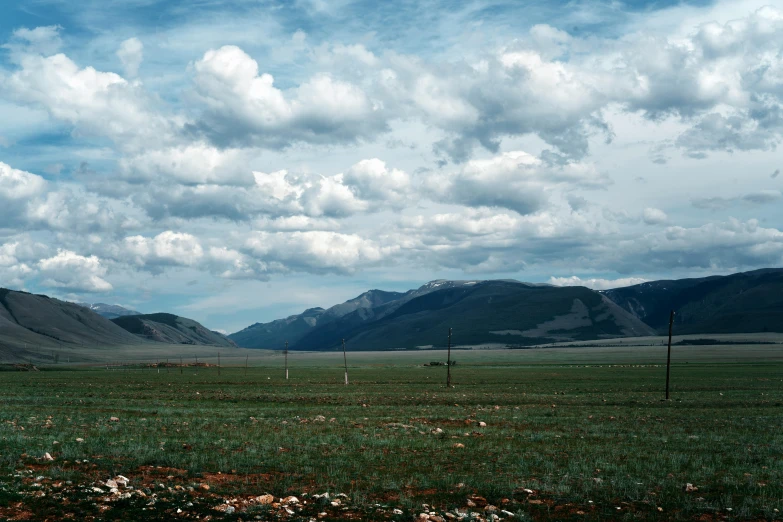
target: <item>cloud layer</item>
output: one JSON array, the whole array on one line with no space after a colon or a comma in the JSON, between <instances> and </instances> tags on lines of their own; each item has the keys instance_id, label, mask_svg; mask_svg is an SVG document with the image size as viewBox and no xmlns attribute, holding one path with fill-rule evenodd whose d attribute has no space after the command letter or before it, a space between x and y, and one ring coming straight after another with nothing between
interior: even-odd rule
<instances>
[{"instance_id":1,"label":"cloud layer","mask_svg":"<svg viewBox=\"0 0 783 522\"><path fill-rule=\"evenodd\" d=\"M610 34L580 32L549 19L509 33L489 17L468 51L446 31L415 44L383 39L389 32L376 25L362 38L334 31L331 37L289 29L271 13L267 38L229 18L205 25L199 16L158 38L143 29L93 39L66 24L17 28L5 38L0 66L0 108L8 117L0 131L0 285L71 295L110 294L138 297L136 279L157 281L169 293L183 293L183 282L208 286L211 292L233 292L237 284L264 284L304 277L313 286L334 276L364 277L371 285L474 274L608 288L660 277L783 265L783 238L775 212L782 198L776 150L783 135L783 9L774 6L737 8L719 3L708 8L669 8L614 24Z\"/></svg>"}]
</instances>

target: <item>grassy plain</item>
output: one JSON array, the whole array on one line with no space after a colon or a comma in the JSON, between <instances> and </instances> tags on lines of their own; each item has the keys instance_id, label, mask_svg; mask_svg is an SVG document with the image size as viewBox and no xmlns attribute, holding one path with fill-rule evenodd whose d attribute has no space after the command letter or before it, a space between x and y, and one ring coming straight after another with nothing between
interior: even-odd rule
<instances>
[{"instance_id":1,"label":"grassy plain","mask_svg":"<svg viewBox=\"0 0 783 522\"><path fill-rule=\"evenodd\" d=\"M349 353L351 385L343 386L342 354L291 354L291 380L283 380L282 357L269 352L248 368L212 368L107 370L98 368L49 369L41 372L0 372L0 519L146 520L195 519L375 519L412 520L426 503L435 516L475 512L488 519L481 497L497 508L500 518L527 520L672 520L779 519L783 501L783 359L779 345L677 347L672 370L672 401L663 402L665 347L560 348L540 350L456 351L452 390L444 387L446 367L422 367L423 362L445 360L445 352ZM259 505L252 498L267 492L279 497L294 495L310 503L288 510ZM122 474L141 495L111 497L102 481ZM350 496L338 506L311 497L326 491ZM40 458L49 451L54 461Z\"/></svg>"}]
</instances>

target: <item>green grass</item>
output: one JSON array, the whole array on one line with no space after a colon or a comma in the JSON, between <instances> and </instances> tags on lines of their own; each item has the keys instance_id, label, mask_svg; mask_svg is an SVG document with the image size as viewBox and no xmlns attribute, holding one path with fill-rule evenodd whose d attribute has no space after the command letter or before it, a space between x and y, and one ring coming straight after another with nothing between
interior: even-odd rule
<instances>
[{"instance_id":1,"label":"green grass","mask_svg":"<svg viewBox=\"0 0 783 522\"><path fill-rule=\"evenodd\" d=\"M695 520L700 518L777 519L783 506L783 362L758 359L741 363L742 351L721 346L717 363L709 362L709 347L680 348L672 374L672 401L662 402L665 368L659 364L661 349L608 350L577 348L546 358L532 351L455 352L454 389L444 389L445 367L424 368L403 357L394 365L394 354L351 356L350 387L342 386L342 369L334 355L292 355L290 381L283 380L280 366L217 369L149 371L62 370L0 373L0 512L27 509L41 516L104 520L166 519L178 510L221 517L213 508L225 498L256 496L269 491L277 496L343 492L351 496L351 510L362 518L390 518L391 507L401 508L407 521L427 502L439 512L465 506L469 495L477 495L526 519L555 520ZM151 506L135 499L114 503L108 511L99 510L101 502L81 487L117 474L128 476L136 488L211 485L209 497L175 492ZM35 476L41 484L63 483L61 490L35 497ZM261 506L225 518L267 517ZM417 364L446 357L439 352L423 352ZM49 463L38 460L48 450L56 459ZM693 484L699 491L685 492L686 483Z\"/></svg>"}]
</instances>

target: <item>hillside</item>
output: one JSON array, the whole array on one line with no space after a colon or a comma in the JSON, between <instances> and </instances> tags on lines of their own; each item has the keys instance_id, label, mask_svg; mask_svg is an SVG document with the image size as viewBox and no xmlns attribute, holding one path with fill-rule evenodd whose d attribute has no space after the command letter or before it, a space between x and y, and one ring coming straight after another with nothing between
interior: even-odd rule
<instances>
[{"instance_id":1,"label":"hillside","mask_svg":"<svg viewBox=\"0 0 783 522\"><path fill-rule=\"evenodd\" d=\"M326 309L320 308L311 308L302 313L267 323L256 323L240 331L227 336L242 347L253 348L280 349L288 340L290 348L300 343L304 346L318 345L323 338L342 339L360 325L383 318L410 300L434 291L450 288L473 285L477 281L458 281L436 280L404 293L383 291L375 289L367 291L356 297L345 302Z\"/></svg>"},{"instance_id":2,"label":"hillside","mask_svg":"<svg viewBox=\"0 0 783 522\"><path fill-rule=\"evenodd\" d=\"M122 306L103 303L96 303L92 304L88 303L75 303L89 309L98 314L108 319L113 319L119 317L131 315L140 315L140 312L128 309Z\"/></svg>"},{"instance_id":3,"label":"hillside","mask_svg":"<svg viewBox=\"0 0 783 522\"><path fill-rule=\"evenodd\" d=\"M235 343L222 334L210 330L193 320L166 313L157 313L141 315L125 316L112 319L112 322L139 339L171 344L208 345L228 347L236 347Z\"/></svg>"},{"instance_id":4,"label":"hillside","mask_svg":"<svg viewBox=\"0 0 783 522\"><path fill-rule=\"evenodd\" d=\"M79 305L44 296L0 288L0 344L17 347L28 345L44 347L55 347L62 344L113 346L114 345L139 344L139 339L100 315Z\"/></svg>"},{"instance_id":5,"label":"hillside","mask_svg":"<svg viewBox=\"0 0 783 522\"><path fill-rule=\"evenodd\" d=\"M280 348L287 340L291 350L327 350L339 347L342 339L348 340L353 350L366 349L370 350L445 345L444 332L451 326L460 330L459 344L497 343L511 345L529 345L539 343L607 338L629 335L648 335L654 333L652 329L596 292L582 287L565 289L548 285L523 283L512 280L480 281L458 281L436 280L404 293L371 290L351 300L326 310L319 308L269 323L258 323L229 336L240 346L251 348Z\"/></svg>"},{"instance_id":6,"label":"hillside","mask_svg":"<svg viewBox=\"0 0 783 522\"><path fill-rule=\"evenodd\" d=\"M338 346L341 338L346 338L351 350L398 349L420 347L445 347L448 328L453 327L453 341L455 345L473 345L489 343L512 345L527 345L551 342L648 335L653 333L652 329L599 294L584 287L556 287L526 284L513 281L481 281L468 284L450 285L424 292L389 311L377 313L375 320L363 321L354 315L344 317L340 322L341 329L336 328L338 322L313 330L293 347L304 350L332 349Z\"/></svg>"},{"instance_id":7,"label":"hillside","mask_svg":"<svg viewBox=\"0 0 783 522\"><path fill-rule=\"evenodd\" d=\"M321 308L311 308L300 314L266 323L256 323L238 332L229 335L228 337L239 346L250 348L281 349L286 341L295 342L315 326L317 320L325 311Z\"/></svg>"},{"instance_id":8,"label":"hillside","mask_svg":"<svg viewBox=\"0 0 783 522\"><path fill-rule=\"evenodd\" d=\"M656 281L601 292L608 298L661 333L667 330L670 309L676 310L675 329L676 334L783 332L783 269L764 269L729 275L690 279Z\"/></svg>"},{"instance_id":9,"label":"hillside","mask_svg":"<svg viewBox=\"0 0 783 522\"><path fill-rule=\"evenodd\" d=\"M397 300L406 294L377 290L370 290L354 298L325 310L321 308L313 308L306 310L301 314L294 315L267 323L256 323L238 332L227 336L239 346L251 348L281 349L287 340L291 346L307 335L315 328L323 326L351 313L372 314L371 310Z\"/></svg>"}]
</instances>

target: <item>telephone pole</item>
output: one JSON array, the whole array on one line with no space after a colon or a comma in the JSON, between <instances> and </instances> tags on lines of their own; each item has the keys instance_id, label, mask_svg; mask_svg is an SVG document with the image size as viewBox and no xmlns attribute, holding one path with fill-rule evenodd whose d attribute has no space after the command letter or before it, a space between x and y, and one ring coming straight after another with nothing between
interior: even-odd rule
<instances>
[{"instance_id":1,"label":"telephone pole","mask_svg":"<svg viewBox=\"0 0 783 522\"><path fill-rule=\"evenodd\" d=\"M288 341L286 341L285 344L285 349L284 353L285 359L285 379L288 380L289 376L287 360L288 358Z\"/></svg>"},{"instance_id":2,"label":"telephone pole","mask_svg":"<svg viewBox=\"0 0 783 522\"><path fill-rule=\"evenodd\" d=\"M670 315L669 325L668 342L667 359L666 380L665 399L669 401L669 393L670 373L671 355L672 333L674 317L675 313L674 310L671 310Z\"/></svg>"},{"instance_id":3,"label":"telephone pole","mask_svg":"<svg viewBox=\"0 0 783 522\"><path fill-rule=\"evenodd\" d=\"M349 383L348 377L347 360L345 343L345 339L342 339L342 344L344 357L345 377L345 385L347 386Z\"/></svg>"},{"instance_id":4,"label":"telephone pole","mask_svg":"<svg viewBox=\"0 0 783 522\"><path fill-rule=\"evenodd\" d=\"M450 370L451 366L450 353L451 346L452 328L449 328L448 336L448 340L447 363L447 388L451 388L451 381Z\"/></svg>"}]
</instances>

